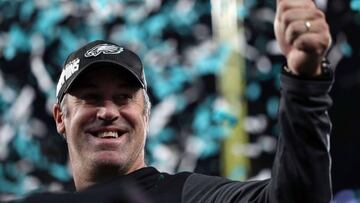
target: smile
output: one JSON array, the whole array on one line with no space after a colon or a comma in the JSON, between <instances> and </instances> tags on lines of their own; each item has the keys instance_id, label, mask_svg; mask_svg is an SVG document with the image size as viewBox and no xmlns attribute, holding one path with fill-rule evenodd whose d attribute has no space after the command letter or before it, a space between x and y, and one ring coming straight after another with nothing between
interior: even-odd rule
<instances>
[{"instance_id":1,"label":"smile","mask_svg":"<svg viewBox=\"0 0 360 203\"><path fill-rule=\"evenodd\" d=\"M127 133L127 130L121 128L115 127L102 127L104 128L99 128L93 129L88 131L88 133L94 137L104 139L113 139L122 137L123 135Z\"/></svg>"},{"instance_id":2,"label":"smile","mask_svg":"<svg viewBox=\"0 0 360 203\"><path fill-rule=\"evenodd\" d=\"M100 133L96 133L95 136L99 138L118 138L119 136L118 132L98 132Z\"/></svg>"}]
</instances>

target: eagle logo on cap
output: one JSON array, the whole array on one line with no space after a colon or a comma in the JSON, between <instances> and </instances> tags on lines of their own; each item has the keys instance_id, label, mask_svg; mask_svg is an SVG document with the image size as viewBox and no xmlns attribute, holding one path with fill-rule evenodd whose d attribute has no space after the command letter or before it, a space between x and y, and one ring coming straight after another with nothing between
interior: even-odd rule
<instances>
[{"instance_id":1,"label":"eagle logo on cap","mask_svg":"<svg viewBox=\"0 0 360 203\"><path fill-rule=\"evenodd\" d=\"M121 53L124 49L123 48L116 45L108 44L99 44L92 48L87 51L84 55L86 57L95 57L99 55L100 54L117 54Z\"/></svg>"}]
</instances>

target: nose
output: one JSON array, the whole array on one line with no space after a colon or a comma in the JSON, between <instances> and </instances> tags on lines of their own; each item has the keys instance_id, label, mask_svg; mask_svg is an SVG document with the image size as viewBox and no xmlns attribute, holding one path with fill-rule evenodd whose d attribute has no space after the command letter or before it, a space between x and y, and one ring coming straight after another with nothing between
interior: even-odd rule
<instances>
[{"instance_id":1,"label":"nose","mask_svg":"<svg viewBox=\"0 0 360 203\"><path fill-rule=\"evenodd\" d=\"M107 123L111 123L118 119L119 117L119 111L118 106L111 101L105 101L104 103L99 109L97 113L97 117L98 119L103 121Z\"/></svg>"}]
</instances>

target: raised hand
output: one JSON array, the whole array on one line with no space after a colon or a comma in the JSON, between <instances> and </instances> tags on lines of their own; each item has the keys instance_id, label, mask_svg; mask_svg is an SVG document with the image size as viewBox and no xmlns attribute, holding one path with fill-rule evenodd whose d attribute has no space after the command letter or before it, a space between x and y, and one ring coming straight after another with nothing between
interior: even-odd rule
<instances>
[{"instance_id":1,"label":"raised hand","mask_svg":"<svg viewBox=\"0 0 360 203\"><path fill-rule=\"evenodd\" d=\"M287 64L292 73L298 75L303 75L312 76L319 75L321 72L320 64L331 44L331 37L328 24L327 24L324 13L316 7L315 3L311 0L277 0L277 7L274 27L275 35L281 49L287 60Z\"/></svg>"}]
</instances>

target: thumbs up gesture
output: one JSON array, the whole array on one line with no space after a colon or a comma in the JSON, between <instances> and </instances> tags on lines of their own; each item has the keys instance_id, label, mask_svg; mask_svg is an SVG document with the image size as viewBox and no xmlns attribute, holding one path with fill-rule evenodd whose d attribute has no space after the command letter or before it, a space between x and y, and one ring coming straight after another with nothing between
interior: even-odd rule
<instances>
[{"instance_id":1,"label":"thumbs up gesture","mask_svg":"<svg viewBox=\"0 0 360 203\"><path fill-rule=\"evenodd\" d=\"M331 44L331 37L328 24L327 24L324 13L316 7L315 3L311 0L277 0L277 7L274 27L275 35L282 52L286 58L288 67L293 74L298 75L315 76L321 74L321 62L325 56L325 55Z\"/></svg>"}]
</instances>

